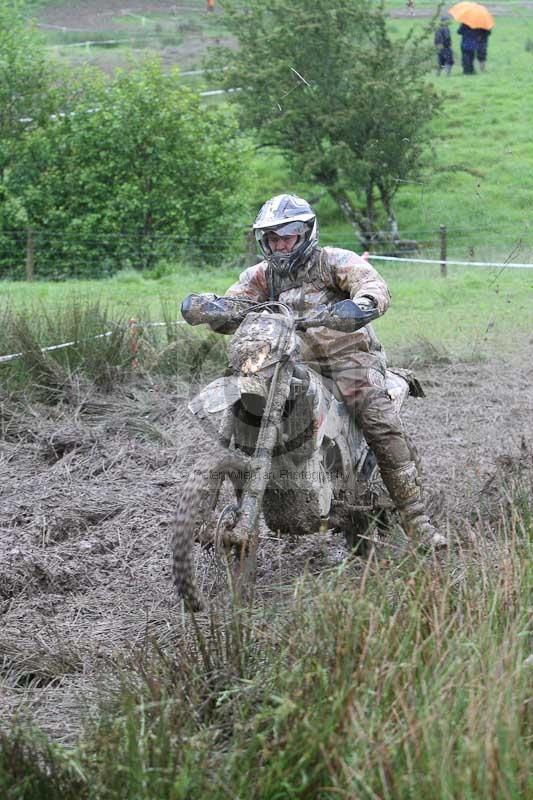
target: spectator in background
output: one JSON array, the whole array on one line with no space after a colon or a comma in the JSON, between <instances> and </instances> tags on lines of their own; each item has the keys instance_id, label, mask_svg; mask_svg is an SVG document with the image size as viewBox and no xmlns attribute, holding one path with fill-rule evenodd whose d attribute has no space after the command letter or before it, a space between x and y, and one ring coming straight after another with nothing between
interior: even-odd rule
<instances>
[{"instance_id":1,"label":"spectator in background","mask_svg":"<svg viewBox=\"0 0 533 800\"><path fill-rule=\"evenodd\" d=\"M412 17L415 15L415 7L414 0L406 0L406 8L407 6L409 16Z\"/></svg>"},{"instance_id":2,"label":"spectator in background","mask_svg":"<svg viewBox=\"0 0 533 800\"><path fill-rule=\"evenodd\" d=\"M449 16L442 16L440 26L435 33L434 38L434 43L437 49L437 75L440 75L442 69L445 69L447 75L450 75L454 61L451 36L449 28Z\"/></svg>"},{"instance_id":3,"label":"spectator in background","mask_svg":"<svg viewBox=\"0 0 533 800\"><path fill-rule=\"evenodd\" d=\"M474 59L478 46L478 40L477 31L464 23L462 23L458 30L458 34L462 37L461 48L463 74L475 74L474 63Z\"/></svg>"},{"instance_id":4,"label":"spectator in background","mask_svg":"<svg viewBox=\"0 0 533 800\"><path fill-rule=\"evenodd\" d=\"M477 35L477 43L476 56L479 64L479 68L481 72L485 71L487 56L488 38L490 35L491 31L489 30L479 28L474 30Z\"/></svg>"}]
</instances>

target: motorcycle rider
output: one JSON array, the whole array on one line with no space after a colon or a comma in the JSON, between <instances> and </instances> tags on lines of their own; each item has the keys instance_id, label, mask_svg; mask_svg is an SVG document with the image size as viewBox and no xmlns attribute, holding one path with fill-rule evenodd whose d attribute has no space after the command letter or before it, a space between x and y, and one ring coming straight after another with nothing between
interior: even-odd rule
<instances>
[{"instance_id":1,"label":"motorcycle rider","mask_svg":"<svg viewBox=\"0 0 533 800\"><path fill-rule=\"evenodd\" d=\"M318 243L318 225L315 212L303 198L283 193L265 202L252 226L264 260L244 271L226 293L227 297L250 299L257 302L279 300L291 307L301 317L308 317L328 306L333 312L358 319L362 310L375 310L375 317L384 314L391 302L386 282L368 262L351 251L333 247L320 247ZM370 324L354 332L347 333L321 326L302 330L300 358L306 365L335 381L347 407L354 415L376 457L383 481L400 515L405 532L415 545L429 550L446 546L446 540L430 522L422 495L418 471L406 439L402 423L394 408L385 383L386 360L384 352ZM191 315L187 298L181 306L185 320L195 325L200 321Z\"/></svg>"}]
</instances>

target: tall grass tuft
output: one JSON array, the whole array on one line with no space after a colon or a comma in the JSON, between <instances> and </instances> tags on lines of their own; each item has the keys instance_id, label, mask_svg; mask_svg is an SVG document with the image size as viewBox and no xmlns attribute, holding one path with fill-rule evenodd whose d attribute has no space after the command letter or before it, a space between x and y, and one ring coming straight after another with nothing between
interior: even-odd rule
<instances>
[{"instance_id":1,"label":"tall grass tuft","mask_svg":"<svg viewBox=\"0 0 533 800\"><path fill-rule=\"evenodd\" d=\"M192 618L187 633L177 648L151 643L121 666L121 691L103 701L101 715L75 754L64 755L66 768L76 764L90 798L113 800L126 797L149 799L235 798L280 800L287 798L389 798L393 800L455 798L522 800L531 793L531 632L528 607L532 582L532 528L518 507L501 524L498 540L491 531L483 548L455 553L443 564L413 556L399 562L379 561L373 554L366 563L363 576L355 580L347 566L323 578L301 578L289 603L286 598L270 608L232 606ZM10 786L10 761L2 761L4 787ZM29 775L39 768L29 763Z\"/></svg>"},{"instance_id":2,"label":"tall grass tuft","mask_svg":"<svg viewBox=\"0 0 533 800\"><path fill-rule=\"evenodd\" d=\"M0 365L4 385L14 390L23 390L48 402L55 402L76 393L76 383L90 382L103 391L109 391L137 370L179 376L190 381L198 381L213 377L225 367L227 362L224 337L209 333L192 331L186 325L176 325L175 312L163 304L164 329L150 327L150 320L132 325L130 320L111 315L110 310L100 302L70 298L60 309L52 311L44 306L13 309L5 305L0 310L0 353L21 355L17 359ZM68 347L43 351L44 348L71 342Z\"/></svg>"},{"instance_id":3,"label":"tall grass tuft","mask_svg":"<svg viewBox=\"0 0 533 800\"><path fill-rule=\"evenodd\" d=\"M55 800L60 797L64 800L86 800L89 796L89 789L85 776L80 772L79 765L62 750L48 742L38 732L31 735L16 729L10 736L0 732L0 797L12 800Z\"/></svg>"},{"instance_id":4,"label":"tall grass tuft","mask_svg":"<svg viewBox=\"0 0 533 800\"><path fill-rule=\"evenodd\" d=\"M177 307L174 301L167 302L162 301L161 307L165 328L167 347L160 353L156 368L164 371L170 369L182 377L195 382L212 377L223 370L227 365L227 337L209 331L204 328L192 330L188 325L184 324L182 319L177 317Z\"/></svg>"},{"instance_id":5,"label":"tall grass tuft","mask_svg":"<svg viewBox=\"0 0 533 800\"><path fill-rule=\"evenodd\" d=\"M29 389L49 401L58 400L70 391L74 378L81 376L105 390L109 390L126 375L132 358L128 349L127 326L122 320L112 320L106 307L98 302L87 303L76 298L72 298L59 309L51 310L43 305L16 309L4 308L0 338L0 346L3 352L21 355L17 359L2 366L8 382L15 387ZM69 342L69 347L55 348Z\"/></svg>"}]
</instances>

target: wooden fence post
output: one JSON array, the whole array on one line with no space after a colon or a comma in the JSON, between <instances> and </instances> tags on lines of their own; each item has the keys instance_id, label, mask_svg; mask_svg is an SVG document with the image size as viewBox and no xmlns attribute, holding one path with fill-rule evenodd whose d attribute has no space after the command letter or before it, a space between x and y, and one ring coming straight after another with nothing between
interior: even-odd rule
<instances>
[{"instance_id":1,"label":"wooden fence post","mask_svg":"<svg viewBox=\"0 0 533 800\"><path fill-rule=\"evenodd\" d=\"M35 250L35 243L34 232L32 228L28 226L27 231L26 262L26 278L29 282L33 281L35 276L34 272Z\"/></svg>"},{"instance_id":2,"label":"wooden fence post","mask_svg":"<svg viewBox=\"0 0 533 800\"><path fill-rule=\"evenodd\" d=\"M441 224L440 227L440 273L443 278L447 277L447 265L446 261L447 257L447 233L445 225Z\"/></svg>"},{"instance_id":3,"label":"wooden fence post","mask_svg":"<svg viewBox=\"0 0 533 800\"><path fill-rule=\"evenodd\" d=\"M245 232L245 263L247 267L252 266L258 263L259 259L257 255L257 245L254 231L251 229L247 229Z\"/></svg>"}]
</instances>

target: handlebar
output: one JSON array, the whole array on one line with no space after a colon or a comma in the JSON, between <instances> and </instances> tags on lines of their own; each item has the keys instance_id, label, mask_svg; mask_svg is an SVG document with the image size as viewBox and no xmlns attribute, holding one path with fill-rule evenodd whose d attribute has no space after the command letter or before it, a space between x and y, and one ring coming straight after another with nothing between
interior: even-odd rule
<instances>
[{"instance_id":1,"label":"handlebar","mask_svg":"<svg viewBox=\"0 0 533 800\"><path fill-rule=\"evenodd\" d=\"M247 298L220 297L214 294L191 294L182 301L181 310L182 316L190 325L209 324L212 329L222 333L232 333L243 320L248 313L253 311L268 310L280 313L293 319L296 329L304 331L309 328L326 327L343 332L354 332L380 316L376 308L364 309L349 301L342 301L331 306L320 305L312 315L297 318L289 306L279 301L257 302Z\"/></svg>"}]
</instances>

